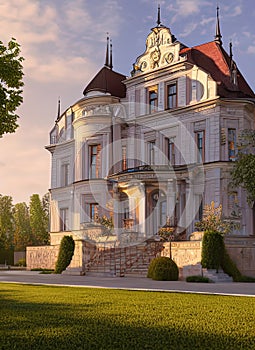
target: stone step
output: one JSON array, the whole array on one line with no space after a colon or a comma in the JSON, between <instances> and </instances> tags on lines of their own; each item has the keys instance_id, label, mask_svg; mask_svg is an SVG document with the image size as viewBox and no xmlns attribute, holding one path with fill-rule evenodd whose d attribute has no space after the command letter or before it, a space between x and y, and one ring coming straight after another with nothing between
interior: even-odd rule
<instances>
[{"instance_id":1,"label":"stone step","mask_svg":"<svg viewBox=\"0 0 255 350\"><path fill-rule=\"evenodd\" d=\"M217 271L213 269L202 269L204 278L205 277L207 277L211 280L215 282L233 282L233 281L232 277L231 277L225 273L221 270Z\"/></svg>"}]
</instances>

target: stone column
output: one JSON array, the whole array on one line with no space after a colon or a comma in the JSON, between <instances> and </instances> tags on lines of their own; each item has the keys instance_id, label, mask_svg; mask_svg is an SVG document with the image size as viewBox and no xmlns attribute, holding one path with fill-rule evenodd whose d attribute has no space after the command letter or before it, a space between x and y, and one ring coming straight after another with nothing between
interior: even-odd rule
<instances>
[{"instance_id":1,"label":"stone column","mask_svg":"<svg viewBox=\"0 0 255 350\"><path fill-rule=\"evenodd\" d=\"M120 195L118 191L118 187L117 183L113 185L113 216L114 228L114 232L118 239L120 238L119 236L121 232L119 222L119 218L120 200Z\"/></svg>"},{"instance_id":2,"label":"stone column","mask_svg":"<svg viewBox=\"0 0 255 350\"><path fill-rule=\"evenodd\" d=\"M176 197L176 180L174 179L169 179L167 185L167 215L170 219L171 224L173 224L175 221L175 215Z\"/></svg>"}]
</instances>

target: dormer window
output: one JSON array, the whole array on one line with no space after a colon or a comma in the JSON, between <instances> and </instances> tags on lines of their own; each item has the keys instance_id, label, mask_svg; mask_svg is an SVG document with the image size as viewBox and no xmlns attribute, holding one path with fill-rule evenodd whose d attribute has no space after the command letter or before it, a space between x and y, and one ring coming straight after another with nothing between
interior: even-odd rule
<instances>
[{"instance_id":1,"label":"dormer window","mask_svg":"<svg viewBox=\"0 0 255 350\"><path fill-rule=\"evenodd\" d=\"M157 85L151 86L153 87L148 88L148 95L149 109L149 113L153 113L157 112L158 108L158 87Z\"/></svg>"}]
</instances>

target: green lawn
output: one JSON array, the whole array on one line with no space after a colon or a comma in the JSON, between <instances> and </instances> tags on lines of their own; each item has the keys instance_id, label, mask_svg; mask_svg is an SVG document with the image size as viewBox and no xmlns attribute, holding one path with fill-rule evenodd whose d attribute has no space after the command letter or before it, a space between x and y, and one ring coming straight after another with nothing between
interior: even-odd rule
<instances>
[{"instance_id":1,"label":"green lawn","mask_svg":"<svg viewBox=\"0 0 255 350\"><path fill-rule=\"evenodd\" d=\"M209 350L216 349L232 350L241 349L255 349L255 298L249 297L238 297L152 292L125 291L121 290L23 285L0 283L0 349L27 349L67 349L71 350L84 349L166 349L170 350L183 349L205 349Z\"/></svg>"}]
</instances>

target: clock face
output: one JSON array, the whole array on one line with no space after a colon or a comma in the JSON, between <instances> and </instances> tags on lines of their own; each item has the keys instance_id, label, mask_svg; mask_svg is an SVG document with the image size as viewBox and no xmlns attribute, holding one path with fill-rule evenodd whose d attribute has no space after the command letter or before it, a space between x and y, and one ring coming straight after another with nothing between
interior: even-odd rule
<instances>
[{"instance_id":1,"label":"clock face","mask_svg":"<svg viewBox=\"0 0 255 350\"><path fill-rule=\"evenodd\" d=\"M168 62L168 64L172 62L174 58L174 57L173 53L169 52L171 53L167 53L165 56L165 60L167 64Z\"/></svg>"},{"instance_id":2,"label":"clock face","mask_svg":"<svg viewBox=\"0 0 255 350\"><path fill-rule=\"evenodd\" d=\"M156 50L152 53L151 57L154 62L158 62L160 58L160 52L157 50Z\"/></svg>"}]
</instances>

